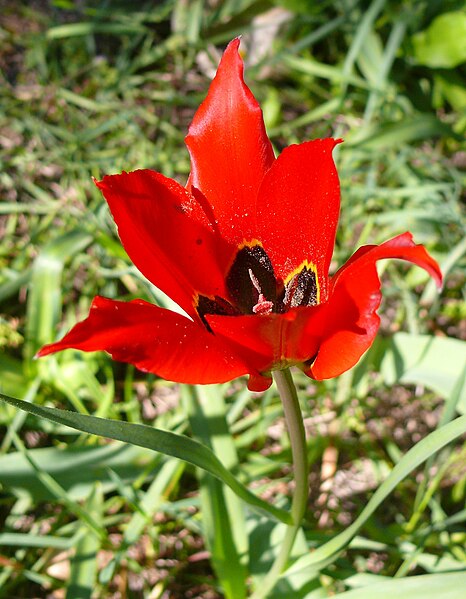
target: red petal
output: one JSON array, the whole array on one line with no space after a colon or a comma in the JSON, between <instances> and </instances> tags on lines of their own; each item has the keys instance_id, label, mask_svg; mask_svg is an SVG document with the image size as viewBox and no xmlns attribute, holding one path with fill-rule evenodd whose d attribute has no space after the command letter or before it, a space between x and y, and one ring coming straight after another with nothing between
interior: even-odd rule
<instances>
[{"instance_id":1,"label":"red petal","mask_svg":"<svg viewBox=\"0 0 466 599\"><path fill-rule=\"evenodd\" d=\"M375 313L381 302L380 283L376 268L376 260L394 258L407 260L423 268L441 285L442 277L438 264L427 252L423 246L414 244L411 233L405 233L378 246L365 246L359 249L331 280L330 298L327 305L328 313L328 324L316 359L308 373L316 379L324 379L337 376L354 366L373 341L379 326L379 316Z\"/></svg>"},{"instance_id":2,"label":"red petal","mask_svg":"<svg viewBox=\"0 0 466 599\"><path fill-rule=\"evenodd\" d=\"M207 315L207 319L216 336L224 338L237 354L242 357L251 369L267 374L273 369L289 366L291 364L300 364L307 361L315 356L318 350L320 337L323 331L325 306L295 308L283 314L249 315L231 317L218 315Z\"/></svg>"},{"instance_id":3,"label":"red petal","mask_svg":"<svg viewBox=\"0 0 466 599\"><path fill-rule=\"evenodd\" d=\"M203 224L190 217L191 206L197 202L182 186L158 173L148 170L140 170L135 172L105 177L98 185L106 199L118 228L120 238L130 258L141 272L155 285L161 289L190 314L194 315L193 300L196 291L202 294L226 297L225 277L235 250L209 227L207 217Z\"/></svg>"},{"instance_id":4,"label":"red petal","mask_svg":"<svg viewBox=\"0 0 466 599\"><path fill-rule=\"evenodd\" d=\"M272 376L256 375L251 374L248 381L248 389L253 392L262 392L267 390L271 386L272 382Z\"/></svg>"},{"instance_id":5,"label":"red petal","mask_svg":"<svg viewBox=\"0 0 466 599\"><path fill-rule=\"evenodd\" d=\"M88 318L78 324L60 341L43 347L38 353L39 357L70 348L86 351L105 350L116 360L130 363L145 371L152 372L166 379L178 382L192 384L202 384L226 382L249 372L243 361L224 343L198 324L180 315L140 300L124 302L97 297L93 301ZM252 370L253 375L259 374Z\"/></svg>"},{"instance_id":6,"label":"red petal","mask_svg":"<svg viewBox=\"0 0 466 599\"><path fill-rule=\"evenodd\" d=\"M253 209L260 183L265 173L274 161L273 149L267 136L260 107L243 79L243 63L238 53L240 39L235 39L227 46L206 98L197 111L190 127L186 142L191 158L191 173L188 185L199 189L211 204L223 235L236 243L241 243L244 237L251 239L255 217Z\"/></svg>"},{"instance_id":7,"label":"red petal","mask_svg":"<svg viewBox=\"0 0 466 599\"><path fill-rule=\"evenodd\" d=\"M257 203L257 223L258 235L274 266L275 274L284 279L306 260L316 266L321 290L321 302L326 298L327 275L333 251L340 206L340 192L338 176L332 156L332 148L341 141L328 138L290 146L283 151L266 175L260 188Z\"/></svg>"}]
</instances>

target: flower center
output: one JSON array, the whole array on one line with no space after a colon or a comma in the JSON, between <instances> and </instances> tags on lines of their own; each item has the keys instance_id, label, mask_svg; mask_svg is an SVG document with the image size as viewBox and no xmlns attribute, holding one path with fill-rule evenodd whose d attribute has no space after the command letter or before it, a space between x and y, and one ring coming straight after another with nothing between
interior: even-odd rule
<instances>
[{"instance_id":1,"label":"flower center","mask_svg":"<svg viewBox=\"0 0 466 599\"><path fill-rule=\"evenodd\" d=\"M251 314L255 313L262 314L277 311L277 283L272 264L265 250L258 244L251 243L240 246L226 278L226 285L233 304L244 314Z\"/></svg>"},{"instance_id":2,"label":"flower center","mask_svg":"<svg viewBox=\"0 0 466 599\"><path fill-rule=\"evenodd\" d=\"M245 243L240 246L226 277L226 285L229 295L228 299L217 297L198 296L196 308L198 313L205 325L209 328L205 314L215 314L229 316L235 316L243 314L265 315L273 313L283 313L293 308L303 306L313 306L320 303L320 292L316 270L313 264L305 261L283 281L276 278L271 261L263 247L257 242Z\"/></svg>"}]
</instances>

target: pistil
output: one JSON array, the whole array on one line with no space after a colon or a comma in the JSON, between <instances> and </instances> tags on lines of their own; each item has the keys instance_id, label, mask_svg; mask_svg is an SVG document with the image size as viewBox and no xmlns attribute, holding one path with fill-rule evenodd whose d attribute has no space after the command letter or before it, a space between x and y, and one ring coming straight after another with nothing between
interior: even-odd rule
<instances>
[{"instance_id":1,"label":"pistil","mask_svg":"<svg viewBox=\"0 0 466 599\"><path fill-rule=\"evenodd\" d=\"M272 312L274 304L270 301L268 301L262 292L259 281L252 271L252 269L248 269L250 279L254 287L258 293L258 299L252 310L254 314L269 314Z\"/></svg>"}]
</instances>

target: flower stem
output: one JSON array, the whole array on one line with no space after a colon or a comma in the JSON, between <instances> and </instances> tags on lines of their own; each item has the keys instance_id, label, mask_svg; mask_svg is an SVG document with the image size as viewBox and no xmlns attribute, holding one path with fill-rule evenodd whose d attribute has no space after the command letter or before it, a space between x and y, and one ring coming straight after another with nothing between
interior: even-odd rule
<instances>
[{"instance_id":1,"label":"flower stem","mask_svg":"<svg viewBox=\"0 0 466 599\"><path fill-rule=\"evenodd\" d=\"M307 449L302 415L295 386L289 368L281 370L274 371L274 377L283 406L286 424L290 440L292 454L295 486L291 509L293 524L288 526L279 552L271 569L256 591L250 599L260 599L266 597L273 588L281 574L287 566L296 536L300 528L306 509L308 497L308 468Z\"/></svg>"}]
</instances>

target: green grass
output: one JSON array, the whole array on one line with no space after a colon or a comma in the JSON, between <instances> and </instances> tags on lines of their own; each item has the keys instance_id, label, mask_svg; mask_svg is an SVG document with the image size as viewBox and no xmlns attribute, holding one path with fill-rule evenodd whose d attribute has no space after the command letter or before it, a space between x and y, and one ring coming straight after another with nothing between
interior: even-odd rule
<instances>
[{"instance_id":1,"label":"green grass","mask_svg":"<svg viewBox=\"0 0 466 599\"><path fill-rule=\"evenodd\" d=\"M275 390L251 397L242 380L226 386L189 390L112 361L106 355L68 352L36 362L32 358L40 346L57 338L86 313L94 294L123 299L140 297L163 304L167 301L132 267L118 239L106 205L90 178L137 168L153 168L184 183L190 163L182 140L227 41L243 33L247 80L264 109L268 131L277 151L294 142L331 135L345 138L335 154L342 184L342 211L333 266L341 264L362 243L379 243L408 229L440 262L447 279L440 297L421 270L396 263L382 264L384 295L381 332L372 349L352 371L335 380L317 383L297 373L296 379L309 437L311 496L306 521L296 547L296 559L348 528L408 449L438 427L466 412L464 377L465 335L465 232L461 193L466 149L465 74L447 16L462 7L460 2L341 1L337 2L230 0L218 3L199 1L76 3L59 0L40 3L5 3L0 19L0 392L37 404L154 427L200 440L249 488L282 509L290 499L290 450L283 426L281 407ZM0 597L242 597L246 574L259 581L273 555L273 545L280 540L274 521L247 508L217 482L189 465L150 451L101 440L0 404ZM373 597L371 586L416 574L447 575L440 583L459 590L466 566L465 447L456 440L408 475L365 523L346 550L305 578L299 569L278 588L275 596L320 597L362 588ZM419 42L442 13L443 35L435 34L450 62L442 66ZM282 21L276 32L263 34L264 17ZM231 538L228 520L237 523ZM424 579L434 589L436 579Z\"/></svg>"}]
</instances>

